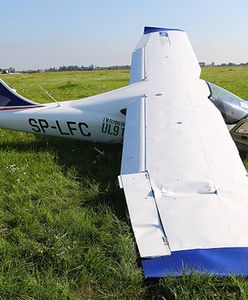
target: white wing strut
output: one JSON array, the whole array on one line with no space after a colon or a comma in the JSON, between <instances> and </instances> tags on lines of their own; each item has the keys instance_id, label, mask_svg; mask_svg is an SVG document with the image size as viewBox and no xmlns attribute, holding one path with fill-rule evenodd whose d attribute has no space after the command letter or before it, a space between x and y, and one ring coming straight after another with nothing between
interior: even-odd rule
<instances>
[{"instance_id":1,"label":"white wing strut","mask_svg":"<svg viewBox=\"0 0 248 300\"><path fill-rule=\"evenodd\" d=\"M154 32L150 30L145 36L137 53L143 52L142 57L145 66L141 72L136 72L138 64L132 69L131 80L147 77L148 85L145 95L131 102L127 109L127 113L120 180L125 193L135 236L142 259L145 277L158 277L170 274L181 275L185 266L199 271L225 275L231 272L240 275L248 275L248 233L248 182L245 169L220 113L208 99L209 90L205 82L199 79L198 67L195 63L195 57L184 32L158 29ZM180 36L184 47L180 50Z\"/></svg>"}]
</instances>

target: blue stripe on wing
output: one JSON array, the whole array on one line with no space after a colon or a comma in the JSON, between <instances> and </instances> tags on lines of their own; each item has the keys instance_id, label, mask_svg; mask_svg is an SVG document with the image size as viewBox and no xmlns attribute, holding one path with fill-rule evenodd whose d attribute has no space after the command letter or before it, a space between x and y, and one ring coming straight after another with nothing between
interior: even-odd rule
<instances>
[{"instance_id":1,"label":"blue stripe on wing","mask_svg":"<svg viewBox=\"0 0 248 300\"><path fill-rule=\"evenodd\" d=\"M229 274L233 274L243 276L248 276L248 247L234 247L232 248L224 248L202 249L176 251L172 252L170 256L157 257L148 259L142 259L142 265L145 277L148 278L163 277L171 275L175 276L179 276L190 273L194 270L201 273L212 274L219 276L226 276Z\"/></svg>"},{"instance_id":2,"label":"blue stripe on wing","mask_svg":"<svg viewBox=\"0 0 248 300\"><path fill-rule=\"evenodd\" d=\"M171 31L183 31L185 30L178 29L168 28L164 28L152 27L146 26L144 29L144 34L146 34L156 32Z\"/></svg>"}]
</instances>

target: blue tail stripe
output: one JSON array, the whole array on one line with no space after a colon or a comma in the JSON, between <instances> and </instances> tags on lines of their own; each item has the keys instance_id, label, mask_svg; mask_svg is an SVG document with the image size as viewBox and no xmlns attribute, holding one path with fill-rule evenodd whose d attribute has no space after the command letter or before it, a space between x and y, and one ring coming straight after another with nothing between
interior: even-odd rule
<instances>
[{"instance_id":1,"label":"blue tail stripe","mask_svg":"<svg viewBox=\"0 0 248 300\"><path fill-rule=\"evenodd\" d=\"M214 274L220 276L227 276L228 274L232 274L244 276L248 276L248 247L239 247L235 248L225 248L203 249L185 250L172 252L171 256L166 256L148 259L142 259L142 263L144 274L146 278L162 277L171 275L176 276L182 276L185 272L189 273L193 270L202 273Z\"/></svg>"},{"instance_id":2,"label":"blue tail stripe","mask_svg":"<svg viewBox=\"0 0 248 300\"><path fill-rule=\"evenodd\" d=\"M25 98L20 97L16 94L6 85L2 82L0 82L0 107L20 106L27 106L36 105L36 103L23 99Z\"/></svg>"}]
</instances>

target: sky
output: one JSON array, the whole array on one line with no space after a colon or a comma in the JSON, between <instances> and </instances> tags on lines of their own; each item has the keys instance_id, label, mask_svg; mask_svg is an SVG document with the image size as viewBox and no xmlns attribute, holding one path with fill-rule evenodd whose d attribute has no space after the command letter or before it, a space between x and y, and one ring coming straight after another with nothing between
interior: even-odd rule
<instances>
[{"instance_id":1,"label":"sky","mask_svg":"<svg viewBox=\"0 0 248 300\"><path fill-rule=\"evenodd\" d=\"M0 22L0 68L6 68L12 66L19 70L55 67L63 65L89 65L102 66L130 64L132 50L142 35L144 26L170 27L184 29L188 35L199 61L220 63L229 62L248 62L248 0L242 0L152 0L25 0L0 0L1 7Z\"/></svg>"}]
</instances>

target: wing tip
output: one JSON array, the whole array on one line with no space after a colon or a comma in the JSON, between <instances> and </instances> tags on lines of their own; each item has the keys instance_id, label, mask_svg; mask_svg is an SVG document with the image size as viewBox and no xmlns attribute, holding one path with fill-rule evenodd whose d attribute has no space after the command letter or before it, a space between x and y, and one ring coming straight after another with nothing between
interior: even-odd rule
<instances>
[{"instance_id":1,"label":"wing tip","mask_svg":"<svg viewBox=\"0 0 248 300\"><path fill-rule=\"evenodd\" d=\"M149 258L148 259L142 258L142 265L145 278L154 278L170 276L183 276L184 274L188 275L192 273L211 274L217 276L228 276L229 274L233 274L237 276L243 276L247 277L248 273L247 257L248 253L248 247L243 247L230 247L216 248L196 249L182 250L171 252L172 255Z\"/></svg>"},{"instance_id":2,"label":"wing tip","mask_svg":"<svg viewBox=\"0 0 248 300\"><path fill-rule=\"evenodd\" d=\"M144 34L147 34L156 32L171 31L179 31L184 32L184 30L172 28L167 28L155 27L145 26L144 29Z\"/></svg>"}]
</instances>

